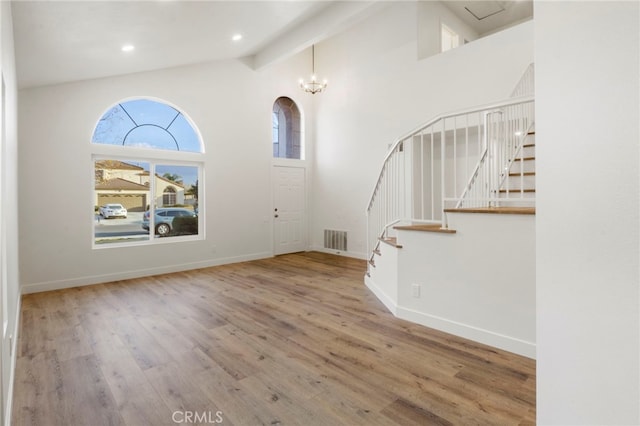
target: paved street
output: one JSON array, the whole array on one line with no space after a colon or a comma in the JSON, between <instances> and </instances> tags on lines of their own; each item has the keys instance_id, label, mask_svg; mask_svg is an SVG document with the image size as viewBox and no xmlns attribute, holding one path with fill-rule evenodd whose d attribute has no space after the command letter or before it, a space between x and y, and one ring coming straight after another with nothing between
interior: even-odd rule
<instances>
[{"instance_id":1,"label":"paved street","mask_svg":"<svg viewBox=\"0 0 640 426\"><path fill-rule=\"evenodd\" d=\"M94 234L96 239L107 238L127 237L136 236L148 235L149 231L142 229L142 212L129 212L127 218L119 218L105 219L98 214L95 215L94 226Z\"/></svg>"}]
</instances>

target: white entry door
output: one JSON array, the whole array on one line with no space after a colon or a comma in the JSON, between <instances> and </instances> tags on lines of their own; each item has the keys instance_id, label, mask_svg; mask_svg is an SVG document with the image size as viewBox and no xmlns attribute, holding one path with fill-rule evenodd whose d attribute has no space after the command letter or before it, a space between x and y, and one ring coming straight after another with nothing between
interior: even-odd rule
<instances>
[{"instance_id":1,"label":"white entry door","mask_svg":"<svg viewBox=\"0 0 640 426\"><path fill-rule=\"evenodd\" d=\"M274 196L273 210L274 224L274 255L304 251L306 247L306 225L307 221L306 212L306 195L305 168L291 167L273 166Z\"/></svg>"}]
</instances>

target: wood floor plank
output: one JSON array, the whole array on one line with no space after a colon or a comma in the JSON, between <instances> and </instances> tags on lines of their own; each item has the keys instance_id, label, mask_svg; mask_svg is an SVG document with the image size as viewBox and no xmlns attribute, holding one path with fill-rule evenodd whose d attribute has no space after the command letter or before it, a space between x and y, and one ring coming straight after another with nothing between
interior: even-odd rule
<instances>
[{"instance_id":1,"label":"wood floor plank","mask_svg":"<svg viewBox=\"0 0 640 426\"><path fill-rule=\"evenodd\" d=\"M172 362L162 365L155 366L148 369L144 372L152 386L164 401L172 414L177 411L184 412L188 411L191 412L206 413L219 411L219 408L199 390L198 386L192 382L191 377L184 374L184 367L173 360Z\"/></svg>"},{"instance_id":2,"label":"wood floor plank","mask_svg":"<svg viewBox=\"0 0 640 426\"><path fill-rule=\"evenodd\" d=\"M273 412L266 402L253 397L237 380L233 379L222 369L213 367L202 372L193 378L194 382L203 394L209 398L216 406L221 407L222 415L224 419L224 424L249 425L277 425L279 421L277 413Z\"/></svg>"},{"instance_id":3,"label":"wood floor plank","mask_svg":"<svg viewBox=\"0 0 640 426\"><path fill-rule=\"evenodd\" d=\"M303 362L291 357L286 347L276 346L258 336L250 335L239 329L234 327L229 332L238 339L238 344L249 350L259 373L264 380L271 379L272 382L283 382L288 384L287 389L296 395L300 395L306 400L328 390L317 370L310 368Z\"/></svg>"},{"instance_id":4,"label":"wood floor plank","mask_svg":"<svg viewBox=\"0 0 640 426\"><path fill-rule=\"evenodd\" d=\"M402 399L398 399L394 403L387 407L382 412L382 414L399 424L416 424L431 425L452 426L455 424L448 420L439 416L423 407L411 403Z\"/></svg>"},{"instance_id":5,"label":"wood floor plank","mask_svg":"<svg viewBox=\"0 0 640 426\"><path fill-rule=\"evenodd\" d=\"M118 336L110 342L102 341L96 343L94 349L98 357L100 368L108 384L123 420L127 424L153 425L168 424L171 414L167 406L148 380L128 349L123 343L117 341Z\"/></svg>"},{"instance_id":6,"label":"wood floor plank","mask_svg":"<svg viewBox=\"0 0 640 426\"><path fill-rule=\"evenodd\" d=\"M385 403L379 405L373 401L364 394L356 392L349 388L333 382L330 390L314 396L310 403L314 406L320 407L321 409L339 419L338 424L351 425L383 426L398 425L397 421L381 415L380 408L389 404Z\"/></svg>"},{"instance_id":7,"label":"wood floor plank","mask_svg":"<svg viewBox=\"0 0 640 426\"><path fill-rule=\"evenodd\" d=\"M172 354L181 351L190 351L194 345L192 341L185 337L183 333L179 330L171 323L167 321L166 316L156 315L150 315L136 319L149 334L167 353Z\"/></svg>"},{"instance_id":8,"label":"wood floor plank","mask_svg":"<svg viewBox=\"0 0 640 426\"><path fill-rule=\"evenodd\" d=\"M140 324L136 321L134 317L125 316L114 320L114 328L119 337L131 352L138 363L143 370L156 366L162 365L171 361L171 357L158 341Z\"/></svg>"},{"instance_id":9,"label":"wood floor plank","mask_svg":"<svg viewBox=\"0 0 640 426\"><path fill-rule=\"evenodd\" d=\"M61 362L60 371L62 383L59 395L64 413L64 424L73 425L123 425L124 421L116 404L110 389L101 371L94 355L75 358L75 359Z\"/></svg>"},{"instance_id":10,"label":"wood floor plank","mask_svg":"<svg viewBox=\"0 0 640 426\"><path fill-rule=\"evenodd\" d=\"M256 399L269 406L271 411L277 414L275 422L286 425L290 424L309 425L330 424L340 424L340 421L327 413L320 413L314 406L307 404L304 400L288 390L284 387L277 386L279 382L275 382L267 378L260 374L242 379L239 384L252 398Z\"/></svg>"},{"instance_id":11,"label":"wood floor plank","mask_svg":"<svg viewBox=\"0 0 640 426\"><path fill-rule=\"evenodd\" d=\"M438 424L535 425L535 361L395 318L363 284L366 261L314 252L310 252L164 275L23 296L13 410L13 425L80 425L84 424L171 425L189 415L192 424L204 423L219 413L223 425L411 425Z\"/></svg>"},{"instance_id":12,"label":"wood floor plank","mask_svg":"<svg viewBox=\"0 0 640 426\"><path fill-rule=\"evenodd\" d=\"M16 394L21 399L19 403L14 404L13 415L13 424L24 425L46 425L50 424L59 425L65 424L65 411L61 409L62 397L62 380L60 364L55 351L40 351L32 356L22 356L20 366L16 369L15 384Z\"/></svg>"}]
</instances>

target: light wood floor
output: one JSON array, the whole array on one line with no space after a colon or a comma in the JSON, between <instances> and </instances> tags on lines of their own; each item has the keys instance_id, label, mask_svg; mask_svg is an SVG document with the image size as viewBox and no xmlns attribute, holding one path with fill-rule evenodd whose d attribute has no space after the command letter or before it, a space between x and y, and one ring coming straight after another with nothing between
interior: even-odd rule
<instances>
[{"instance_id":1,"label":"light wood floor","mask_svg":"<svg viewBox=\"0 0 640 426\"><path fill-rule=\"evenodd\" d=\"M13 409L13 425L142 425L201 424L246 425L410 425L533 424L535 420L535 362L394 318L363 284L364 261L311 252L225 266L24 296L23 301Z\"/></svg>"}]
</instances>

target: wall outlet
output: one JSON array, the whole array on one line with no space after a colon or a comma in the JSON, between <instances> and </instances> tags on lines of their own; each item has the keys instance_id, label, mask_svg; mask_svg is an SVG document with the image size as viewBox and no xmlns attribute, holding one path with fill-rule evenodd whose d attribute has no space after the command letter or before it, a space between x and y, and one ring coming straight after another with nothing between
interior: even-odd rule
<instances>
[{"instance_id":1,"label":"wall outlet","mask_svg":"<svg viewBox=\"0 0 640 426\"><path fill-rule=\"evenodd\" d=\"M420 298L421 288L420 284L418 284L414 283L413 285L412 283L412 294L414 298Z\"/></svg>"}]
</instances>

